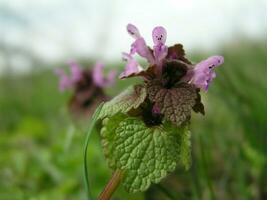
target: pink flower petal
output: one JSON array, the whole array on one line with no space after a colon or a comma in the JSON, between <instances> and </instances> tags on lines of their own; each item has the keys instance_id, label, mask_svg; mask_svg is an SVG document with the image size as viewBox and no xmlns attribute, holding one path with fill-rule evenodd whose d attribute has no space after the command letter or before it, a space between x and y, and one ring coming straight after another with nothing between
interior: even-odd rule
<instances>
[{"instance_id":1,"label":"pink flower petal","mask_svg":"<svg viewBox=\"0 0 267 200\"><path fill-rule=\"evenodd\" d=\"M212 56L202 61L195 65L195 68L193 69L193 73L191 81L197 87L202 89L206 91L208 90L209 85L214 78L216 77L216 73L214 72L214 68L223 64L224 60L225 59L221 56Z\"/></svg>"},{"instance_id":2,"label":"pink flower petal","mask_svg":"<svg viewBox=\"0 0 267 200\"><path fill-rule=\"evenodd\" d=\"M167 32L165 28L160 26L156 27L155 27L152 32L152 36L154 44L157 45L161 44L165 44L167 36Z\"/></svg>"},{"instance_id":3,"label":"pink flower petal","mask_svg":"<svg viewBox=\"0 0 267 200\"><path fill-rule=\"evenodd\" d=\"M124 71L120 74L119 78L122 79L126 78L133 75L140 73L140 72L144 70L139 66L138 62L129 54L125 53L123 53L123 61L124 59L127 63Z\"/></svg>"},{"instance_id":4,"label":"pink flower petal","mask_svg":"<svg viewBox=\"0 0 267 200\"><path fill-rule=\"evenodd\" d=\"M153 52L155 60L156 60L156 64L159 66L163 65L162 64L163 58L164 60L168 53L168 48L167 46L163 44L159 44L159 45L154 46L153 50L154 50Z\"/></svg>"},{"instance_id":5,"label":"pink flower petal","mask_svg":"<svg viewBox=\"0 0 267 200\"><path fill-rule=\"evenodd\" d=\"M153 64L154 63L154 59L152 54L150 50L146 44L145 40L141 37L141 38L136 39L134 43L131 46L131 54L137 53L142 57L146 58L150 64Z\"/></svg>"},{"instance_id":6,"label":"pink flower petal","mask_svg":"<svg viewBox=\"0 0 267 200\"><path fill-rule=\"evenodd\" d=\"M137 27L132 24L128 24L127 27L127 32L136 40L132 43L130 52L132 55L136 53L138 54L142 57L146 58L151 64L154 64L154 60L153 56L144 39L140 34L139 29L138 31Z\"/></svg>"},{"instance_id":7,"label":"pink flower petal","mask_svg":"<svg viewBox=\"0 0 267 200\"><path fill-rule=\"evenodd\" d=\"M168 52L168 48L165 44L167 36L167 33L164 27L158 26L153 29L152 34L153 41L155 45L154 44L153 51L154 49L153 53L156 63L159 68L161 68L163 59L167 56ZM160 70L161 72L161 69Z\"/></svg>"},{"instance_id":8,"label":"pink flower petal","mask_svg":"<svg viewBox=\"0 0 267 200\"><path fill-rule=\"evenodd\" d=\"M127 31L133 38L137 39L141 37L141 36L138 29L137 28L137 27L132 24L129 23L127 26Z\"/></svg>"}]
</instances>

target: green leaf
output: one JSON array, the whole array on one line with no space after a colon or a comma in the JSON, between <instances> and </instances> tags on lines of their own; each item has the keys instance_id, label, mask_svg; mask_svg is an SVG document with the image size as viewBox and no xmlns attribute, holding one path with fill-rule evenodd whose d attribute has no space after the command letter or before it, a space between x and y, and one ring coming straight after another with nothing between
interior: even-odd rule
<instances>
[{"instance_id":1,"label":"green leaf","mask_svg":"<svg viewBox=\"0 0 267 200\"><path fill-rule=\"evenodd\" d=\"M127 117L125 114L119 113L110 118L106 118L102 121L103 125L103 127L101 130L101 135L102 139L101 142L103 149L104 154L107 158L109 167L113 169L116 169L116 165L115 162L114 157L109 156L110 152L113 152L114 148L114 145L110 145L110 141L114 141L115 132L117 127L118 127L119 123Z\"/></svg>"},{"instance_id":2,"label":"green leaf","mask_svg":"<svg viewBox=\"0 0 267 200\"><path fill-rule=\"evenodd\" d=\"M184 165L184 166L187 171L190 167L192 162L191 153L191 133L187 126L186 125L183 129L181 136L181 153L180 151L181 158L181 164Z\"/></svg>"},{"instance_id":3,"label":"green leaf","mask_svg":"<svg viewBox=\"0 0 267 200\"><path fill-rule=\"evenodd\" d=\"M186 129L178 128L170 123L166 123L160 126L148 127L139 119L121 114L118 114L110 118L105 119L103 124L104 126L101 132L102 139L102 143L106 157L110 166L114 169L122 169L125 173L123 184L128 192L132 192L145 191L151 184L160 182L167 174L175 169L178 162L187 164L186 157L187 159L190 146L188 142L185 142L187 137L182 137ZM183 150L180 148L183 143Z\"/></svg>"},{"instance_id":4,"label":"green leaf","mask_svg":"<svg viewBox=\"0 0 267 200\"><path fill-rule=\"evenodd\" d=\"M129 111L133 108L135 109L139 107L144 101L146 97L147 96L145 87L144 87L141 85L136 85L128 88L120 94L111 100L105 103L101 112L99 118L104 118L108 116L112 116L117 113L119 112L123 113L127 113Z\"/></svg>"}]
</instances>

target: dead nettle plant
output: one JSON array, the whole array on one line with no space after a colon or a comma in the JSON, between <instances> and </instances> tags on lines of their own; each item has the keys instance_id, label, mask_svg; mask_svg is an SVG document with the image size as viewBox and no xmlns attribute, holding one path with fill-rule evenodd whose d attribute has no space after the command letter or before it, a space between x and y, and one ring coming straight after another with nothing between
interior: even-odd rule
<instances>
[{"instance_id":1,"label":"dead nettle plant","mask_svg":"<svg viewBox=\"0 0 267 200\"><path fill-rule=\"evenodd\" d=\"M94 115L88 134L87 142L85 148L85 169L87 184L88 182L86 152L89 136L96 121L102 121L102 127L100 133L102 146L108 165L113 171L113 175L109 182L98 198L104 200L110 199L115 190L121 183L128 192L132 193L145 191L154 183L158 183L171 172L174 171L178 164L184 166L186 170L190 168L191 160L191 144L190 139L191 135L189 127L192 110L197 113L205 114L204 107L201 101L200 89L207 91L211 82L216 76L214 69L219 65L223 64L224 60L222 56L212 56L196 64L193 63L186 58L182 44L176 44L170 47L166 46L167 33L164 27L159 26L154 28L152 32L152 36L154 44L152 48L148 46L137 28L131 24L127 24L127 31L134 39L129 53L123 53L123 58L126 62L125 70L118 76L122 79L133 77L139 77L143 79L143 83L131 86L113 99L99 106ZM135 53L147 60L148 64L146 68L141 67L134 57Z\"/></svg>"},{"instance_id":2,"label":"dead nettle plant","mask_svg":"<svg viewBox=\"0 0 267 200\"><path fill-rule=\"evenodd\" d=\"M98 62L94 65L92 69L88 68L83 68L78 65L75 61L69 61L70 73L68 76L62 68L55 69L56 76L57 74L59 78L59 90L62 92L70 89L73 93L69 101L68 106L70 113L74 120L81 118L86 118L91 117L95 110L101 102L105 101L110 100L109 96L105 93L104 89L110 87L114 84L116 75L116 71L112 70L106 75L104 73L104 66L102 63Z\"/></svg>"}]
</instances>

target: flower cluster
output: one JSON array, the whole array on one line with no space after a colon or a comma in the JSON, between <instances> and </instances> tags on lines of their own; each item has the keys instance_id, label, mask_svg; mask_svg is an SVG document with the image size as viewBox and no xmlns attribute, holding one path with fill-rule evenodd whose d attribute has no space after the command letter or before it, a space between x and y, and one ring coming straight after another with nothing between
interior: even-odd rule
<instances>
[{"instance_id":1,"label":"flower cluster","mask_svg":"<svg viewBox=\"0 0 267 200\"><path fill-rule=\"evenodd\" d=\"M112 86L114 84L116 75L116 71L112 70L105 77L104 72L104 65L99 62L96 63L92 70L88 69L84 69L79 66L75 61L69 62L70 70L70 75L68 76L63 69L59 68L55 71L59 78L59 90L63 91L71 89L75 92L74 93L70 100L69 104L69 108L72 114L76 116L87 116L93 113L95 109L100 102L110 99L105 94L103 90L104 88Z\"/></svg>"},{"instance_id":2,"label":"flower cluster","mask_svg":"<svg viewBox=\"0 0 267 200\"><path fill-rule=\"evenodd\" d=\"M152 32L152 37L154 44L153 48L150 48L146 43L136 26L129 24L127 26L127 31L134 39L129 53L123 52L123 58L127 63L124 71L120 74L120 78L123 79L130 77L139 76L144 79L147 96L145 103L145 105L141 105L143 113L144 121L148 121L148 125L154 125L161 121L159 118L172 122L177 125L181 125L189 121L191 114L191 110L204 114L204 107L201 102L201 98L199 93L200 89L207 91L211 82L216 76L214 69L219 65L223 64L224 60L222 56L212 56L196 64L194 64L185 57L185 53L182 44L176 44L170 47L166 46L167 32L163 27L159 26L155 27ZM138 62L134 59L135 53L146 59L149 65L146 69L140 66ZM144 115L147 115L148 111L152 115L144 117Z\"/></svg>"},{"instance_id":3,"label":"flower cluster","mask_svg":"<svg viewBox=\"0 0 267 200\"><path fill-rule=\"evenodd\" d=\"M107 87L108 87L114 84L116 73L117 72L113 70L109 72L109 74L105 77L103 72L104 66L103 64L99 62L95 64L94 68L93 68L92 72L89 70L84 70L75 62L70 60L69 64L71 73L69 77L63 69L59 68L55 70L55 72L59 77L60 78L59 83L59 91L63 91L67 89L74 88L76 87L78 83L84 81L84 79L89 78L95 86L102 88ZM86 76L90 74L90 76Z\"/></svg>"}]
</instances>

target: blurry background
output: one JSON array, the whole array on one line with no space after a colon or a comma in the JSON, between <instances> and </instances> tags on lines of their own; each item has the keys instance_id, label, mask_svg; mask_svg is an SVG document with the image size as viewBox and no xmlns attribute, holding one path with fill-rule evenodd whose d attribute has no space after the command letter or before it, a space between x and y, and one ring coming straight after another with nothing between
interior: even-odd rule
<instances>
[{"instance_id":1,"label":"blurry background","mask_svg":"<svg viewBox=\"0 0 267 200\"><path fill-rule=\"evenodd\" d=\"M217 76L208 93L203 95L207 115L203 117L195 115L192 124L193 155L194 159L192 168L186 172L178 167L177 171L162 182L162 187L169 188L176 199L267 199L267 115L267 36L267 0L175 0L155 1L92 0L88 1L82 0L45 0L41 1L27 0L0 0L0 200L16 199L86 199L85 188L83 183L82 156L86 125L73 124L66 107L71 92L62 93L58 92L58 81L53 72L55 68L66 67L66 62L71 59L79 61L85 67L90 67L95 60L101 60L110 68L122 69L121 52L129 50L132 40L125 31L126 24L130 22L137 25L148 44L152 45L151 31L155 25L163 25L168 31L167 44L183 43L185 48L188 58L196 62L210 55L217 54L225 56L225 63L217 72ZM100 146L99 138L96 133L92 138L89 149L91 176L94 196L98 194L104 186L111 174L106 165ZM116 199L169 199L164 192L154 185L146 194L129 195L121 188L115 195ZM117 81L117 86L108 92L112 97L136 80L131 81Z\"/></svg>"}]
</instances>

